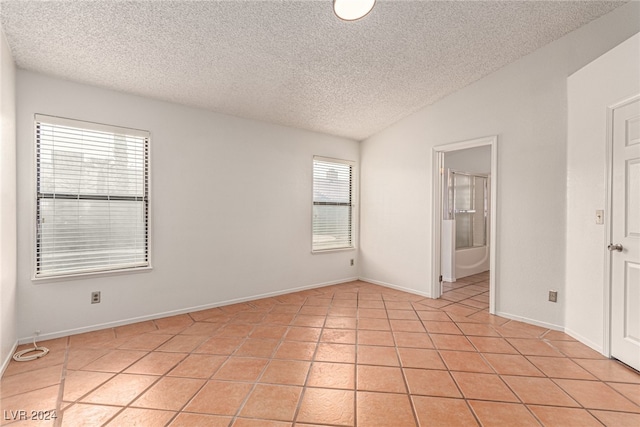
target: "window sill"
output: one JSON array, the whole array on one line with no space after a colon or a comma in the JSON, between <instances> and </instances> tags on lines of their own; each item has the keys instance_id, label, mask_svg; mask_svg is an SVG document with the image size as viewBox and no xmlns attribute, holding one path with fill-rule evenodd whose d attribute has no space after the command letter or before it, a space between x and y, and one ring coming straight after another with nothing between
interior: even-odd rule
<instances>
[{"instance_id":1,"label":"window sill","mask_svg":"<svg viewBox=\"0 0 640 427\"><path fill-rule=\"evenodd\" d=\"M75 280L87 279L95 277L99 277L123 275L145 273L147 273L153 270L152 265L147 267L142 267L105 271L101 271L62 275L38 277L32 277L31 280L34 284L42 284L56 282Z\"/></svg>"},{"instance_id":2,"label":"window sill","mask_svg":"<svg viewBox=\"0 0 640 427\"><path fill-rule=\"evenodd\" d=\"M356 247L350 247L348 248L339 248L333 249L313 250L310 252L313 254L321 254L330 253L341 252L356 251Z\"/></svg>"}]
</instances>

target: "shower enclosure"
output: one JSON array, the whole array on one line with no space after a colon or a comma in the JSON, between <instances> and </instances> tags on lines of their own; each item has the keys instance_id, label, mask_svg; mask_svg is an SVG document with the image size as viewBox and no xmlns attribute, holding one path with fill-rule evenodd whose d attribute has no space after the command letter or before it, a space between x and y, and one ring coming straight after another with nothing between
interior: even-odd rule
<instances>
[{"instance_id":1,"label":"shower enclosure","mask_svg":"<svg viewBox=\"0 0 640 427\"><path fill-rule=\"evenodd\" d=\"M453 170L446 168L443 193L442 250L442 270L443 280L453 283L457 279L489 270L490 255L488 238L489 234L489 176Z\"/></svg>"}]
</instances>

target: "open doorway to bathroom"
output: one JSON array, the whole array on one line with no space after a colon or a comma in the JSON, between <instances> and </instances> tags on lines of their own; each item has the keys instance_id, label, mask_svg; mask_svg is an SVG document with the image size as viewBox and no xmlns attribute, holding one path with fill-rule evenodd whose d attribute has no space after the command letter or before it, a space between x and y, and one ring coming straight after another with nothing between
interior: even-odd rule
<instances>
[{"instance_id":1,"label":"open doorway to bathroom","mask_svg":"<svg viewBox=\"0 0 640 427\"><path fill-rule=\"evenodd\" d=\"M470 295L472 304L488 304L490 313L495 313L496 287L495 259L497 162L497 137L493 136L434 147L433 230L434 239L433 250L433 263L432 296L437 299L446 292L447 298ZM468 293L473 290L474 296Z\"/></svg>"}]
</instances>

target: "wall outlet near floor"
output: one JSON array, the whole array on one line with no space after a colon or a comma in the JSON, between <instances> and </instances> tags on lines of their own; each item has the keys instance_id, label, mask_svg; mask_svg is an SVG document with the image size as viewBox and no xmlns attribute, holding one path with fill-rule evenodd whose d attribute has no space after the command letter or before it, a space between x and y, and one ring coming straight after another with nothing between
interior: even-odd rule
<instances>
[{"instance_id":1,"label":"wall outlet near floor","mask_svg":"<svg viewBox=\"0 0 640 427\"><path fill-rule=\"evenodd\" d=\"M101 303L101 292L99 291L95 291L91 293L91 304Z\"/></svg>"},{"instance_id":2,"label":"wall outlet near floor","mask_svg":"<svg viewBox=\"0 0 640 427\"><path fill-rule=\"evenodd\" d=\"M557 302L557 296L558 292L553 290L550 290L549 293L548 300L552 302Z\"/></svg>"}]
</instances>

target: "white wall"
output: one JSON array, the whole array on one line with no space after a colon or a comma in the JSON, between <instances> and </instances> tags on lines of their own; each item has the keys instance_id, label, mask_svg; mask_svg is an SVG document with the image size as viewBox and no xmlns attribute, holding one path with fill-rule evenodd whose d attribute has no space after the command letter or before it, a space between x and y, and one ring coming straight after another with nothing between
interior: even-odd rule
<instances>
[{"instance_id":1,"label":"white wall","mask_svg":"<svg viewBox=\"0 0 640 427\"><path fill-rule=\"evenodd\" d=\"M357 267L351 267L349 260L356 257L356 251L311 255L312 155L359 161L359 143L351 140L255 122L55 79L19 70L17 82L18 110L17 125L18 147L18 241L19 338L24 339L37 329L50 336L116 324L134 319L263 295L357 278ZM151 132L153 272L43 283L33 281L34 167L33 116L39 113L147 130ZM102 303L90 305L90 292L102 291Z\"/></svg>"},{"instance_id":2,"label":"white wall","mask_svg":"<svg viewBox=\"0 0 640 427\"><path fill-rule=\"evenodd\" d=\"M10 357L16 342L16 327L17 323L16 302L16 148L15 121L15 66L3 32L0 26L0 371L0 376Z\"/></svg>"},{"instance_id":3,"label":"white wall","mask_svg":"<svg viewBox=\"0 0 640 427\"><path fill-rule=\"evenodd\" d=\"M426 294L430 293L431 263L431 212L431 183L432 146L498 134L497 265L496 278L497 288L496 311L500 314L558 328L564 325L565 286L566 138L567 120L566 79L570 74L640 30L640 3L631 2L434 104L419 111L362 143L361 158L361 274L363 278ZM559 290L559 303L547 302L549 289Z\"/></svg>"},{"instance_id":4,"label":"white wall","mask_svg":"<svg viewBox=\"0 0 640 427\"><path fill-rule=\"evenodd\" d=\"M609 281L605 277L605 261L609 253L606 249L605 226L595 224L595 212L606 208L606 149L607 131L606 116L607 108L640 92L640 34L637 34L569 77L568 82L569 117L568 122L567 240L566 263L566 291L567 295L566 322L567 332L602 352L604 345L604 293Z\"/></svg>"}]
</instances>

